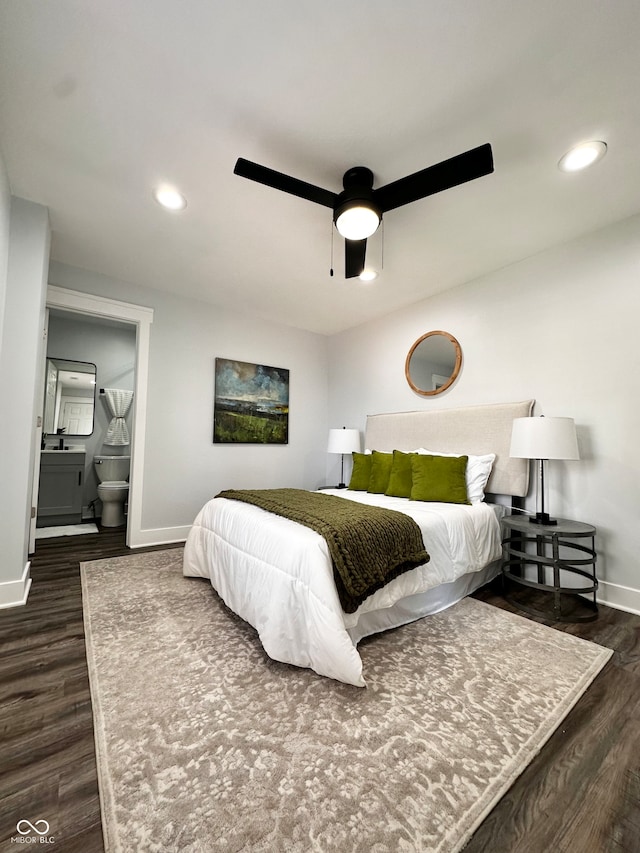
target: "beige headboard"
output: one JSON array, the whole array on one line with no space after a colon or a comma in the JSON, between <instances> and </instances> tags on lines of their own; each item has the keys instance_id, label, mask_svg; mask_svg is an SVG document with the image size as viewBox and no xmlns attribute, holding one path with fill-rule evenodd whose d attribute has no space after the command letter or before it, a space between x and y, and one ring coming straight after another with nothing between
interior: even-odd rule
<instances>
[{"instance_id":1,"label":"beige headboard","mask_svg":"<svg viewBox=\"0 0 640 853\"><path fill-rule=\"evenodd\" d=\"M372 450L391 451L395 449L409 451L422 447L435 451L478 455L495 452L496 457L486 491L495 494L523 497L527 495L529 482L529 460L509 457L513 418L531 416L534 400L526 400L521 402L485 405L443 410L388 413L367 416L365 447Z\"/></svg>"}]
</instances>

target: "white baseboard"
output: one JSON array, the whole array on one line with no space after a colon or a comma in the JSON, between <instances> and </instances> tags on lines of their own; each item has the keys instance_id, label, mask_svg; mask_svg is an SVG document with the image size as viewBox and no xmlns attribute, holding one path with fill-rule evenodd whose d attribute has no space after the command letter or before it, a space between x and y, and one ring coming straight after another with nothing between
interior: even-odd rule
<instances>
[{"instance_id":1,"label":"white baseboard","mask_svg":"<svg viewBox=\"0 0 640 853\"><path fill-rule=\"evenodd\" d=\"M598 588L597 601L601 604L635 614L640 615L640 589L636 589L610 583L600 580Z\"/></svg>"},{"instance_id":2,"label":"white baseboard","mask_svg":"<svg viewBox=\"0 0 640 853\"><path fill-rule=\"evenodd\" d=\"M27 562L20 579L13 581L7 581L0 583L0 609L8 608L25 605L27 600L31 585L30 570L30 562Z\"/></svg>"},{"instance_id":3,"label":"white baseboard","mask_svg":"<svg viewBox=\"0 0 640 853\"><path fill-rule=\"evenodd\" d=\"M185 541L192 525L174 527L151 529L144 529L136 531L131 531L130 539L128 543L129 547L134 548L138 548L159 545L167 545Z\"/></svg>"}]
</instances>

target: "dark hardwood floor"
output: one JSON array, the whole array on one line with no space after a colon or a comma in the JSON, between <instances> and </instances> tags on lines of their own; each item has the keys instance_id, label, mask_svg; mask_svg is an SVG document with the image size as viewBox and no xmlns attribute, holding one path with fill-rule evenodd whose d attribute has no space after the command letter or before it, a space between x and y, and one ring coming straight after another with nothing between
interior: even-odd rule
<instances>
[{"instance_id":1,"label":"dark hardwood floor","mask_svg":"<svg viewBox=\"0 0 640 853\"><path fill-rule=\"evenodd\" d=\"M126 546L124 529L103 530L97 534L38 540L31 564L32 585L26 606L0 611L0 851L24 849L10 839L18 836L16 825L19 820L48 821L57 853L101 853L103 846L95 760L92 716L85 648L79 564L84 561L132 553Z\"/></svg>"},{"instance_id":2,"label":"dark hardwood floor","mask_svg":"<svg viewBox=\"0 0 640 853\"><path fill-rule=\"evenodd\" d=\"M85 653L79 562L130 553L124 542L124 530L104 531L98 534L39 541L32 562L32 588L26 606L0 612L0 850L16 850L16 822L47 820L57 853L99 853L103 851L89 687ZM542 750L482 824L464 851L469 853L640 853L640 617L602 607L597 621L582 624L564 623L553 626L614 649L614 656ZM475 596L503 609L516 610L502 597L498 586L483 589Z\"/></svg>"},{"instance_id":3,"label":"dark hardwood floor","mask_svg":"<svg viewBox=\"0 0 640 853\"><path fill-rule=\"evenodd\" d=\"M542 750L489 815L465 849L465 853L516 851L520 853L636 853L640 850L640 616L601 606L597 620L583 623L553 623L540 618L535 620L615 650L613 656ZM476 593L475 597L529 618L535 618L505 602L499 580ZM540 606L544 593L527 590L524 598L529 605Z\"/></svg>"}]
</instances>

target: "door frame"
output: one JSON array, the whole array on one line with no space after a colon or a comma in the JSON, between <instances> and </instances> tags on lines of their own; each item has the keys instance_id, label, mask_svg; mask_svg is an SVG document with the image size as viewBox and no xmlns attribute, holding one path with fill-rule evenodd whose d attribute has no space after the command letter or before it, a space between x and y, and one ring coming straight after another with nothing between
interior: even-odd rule
<instances>
[{"instance_id":1,"label":"door frame","mask_svg":"<svg viewBox=\"0 0 640 853\"><path fill-rule=\"evenodd\" d=\"M143 544L142 529L142 506L146 427L147 393L149 366L150 328L153 321L154 311L150 308L68 289L48 284L46 304L47 308L57 308L73 313L107 318L134 325L136 329L136 351L133 408L133 421L131 433L131 465L126 538L127 546L133 548Z\"/></svg>"},{"instance_id":2,"label":"door frame","mask_svg":"<svg viewBox=\"0 0 640 853\"><path fill-rule=\"evenodd\" d=\"M35 553L35 538L37 518L42 440L44 428L44 387L43 383L47 383L46 364L47 339L49 314L48 307L45 307L44 318L44 326L42 330L42 346L40 355L42 369L36 380L40 384L40 388L36 390L36 397L39 401L37 411L34 445L34 461L32 474L31 507L28 535L28 555Z\"/></svg>"}]
</instances>

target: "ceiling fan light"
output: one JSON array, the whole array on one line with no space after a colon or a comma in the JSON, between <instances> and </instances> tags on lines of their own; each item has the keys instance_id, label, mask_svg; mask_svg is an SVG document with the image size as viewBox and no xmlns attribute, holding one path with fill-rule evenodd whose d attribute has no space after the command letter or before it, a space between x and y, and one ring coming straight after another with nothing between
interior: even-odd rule
<instances>
[{"instance_id":1,"label":"ceiling fan light","mask_svg":"<svg viewBox=\"0 0 640 853\"><path fill-rule=\"evenodd\" d=\"M365 268L359 276L359 279L364 282L370 282L376 279L378 274L375 270L370 268Z\"/></svg>"},{"instance_id":2,"label":"ceiling fan light","mask_svg":"<svg viewBox=\"0 0 640 853\"><path fill-rule=\"evenodd\" d=\"M566 153L561 159L558 164L560 170L566 172L575 172L586 168L601 159L605 154L607 150L607 144L601 141L589 141L575 146Z\"/></svg>"},{"instance_id":3,"label":"ceiling fan light","mask_svg":"<svg viewBox=\"0 0 640 853\"><path fill-rule=\"evenodd\" d=\"M355 205L344 209L336 219L336 226L338 231L344 239L355 240L361 240L370 237L378 228L380 221L380 217L377 212L370 207L359 205Z\"/></svg>"}]
</instances>

